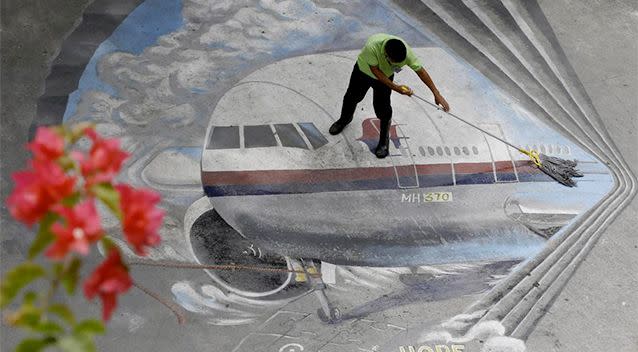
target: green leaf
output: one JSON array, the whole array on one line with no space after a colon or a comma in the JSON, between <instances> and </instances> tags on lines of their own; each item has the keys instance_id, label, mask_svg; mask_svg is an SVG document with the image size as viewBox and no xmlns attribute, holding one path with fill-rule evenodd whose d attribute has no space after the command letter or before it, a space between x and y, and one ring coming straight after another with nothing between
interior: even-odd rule
<instances>
[{"instance_id":1,"label":"green leaf","mask_svg":"<svg viewBox=\"0 0 638 352\"><path fill-rule=\"evenodd\" d=\"M75 318L73 313L72 312L66 305L62 304L53 304L48 308L48 312L49 312L59 317L67 323L72 326L75 325Z\"/></svg>"},{"instance_id":2,"label":"green leaf","mask_svg":"<svg viewBox=\"0 0 638 352\"><path fill-rule=\"evenodd\" d=\"M8 315L6 320L8 321L10 325L16 326L27 327L33 329L40 323L42 312L40 309L31 305L23 304L17 311L12 313Z\"/></svg>"},{"instance_id":3,"label":"green leaf","mask_svg":"<svg viewBox=\"0 0 638 352\"><path fill-rule=\"evenodd\" d=\"M64 329L58 324L55 322L48 320L50 321L45 321L41 322L34 327L33 329L34 331L39 332L46 335L55 335L64 333Z\"/></svg>"},{"instance_id":4,"label":"green leaf","mask_svg":"<svg viewBox=\"0 0 638 352\"><path fill-rule=\"evenodd\" d=\"M38 295L36 292L30 291L26 293L25 294L23 300L24 304L29 306L33 306L38 297Z\"/></svg>"},{"instance_id":5,"label":"green leaf","mask_svg":"<svg viewBox=\"0 0 638 352\"><path fill-rule=\"evenodd\" d=\"M77 204L82 200L82 194L79 192L75 192L61 201L62 204L69 207L72 207Z\"/></svg>"},{"instance_id":6,"label":"green leaf","mask_svg":"<svg viewBox=\"0 0 638 352\"><path fill-rule=\"evenodd\" d=\"M79 278L79 270L81 265L81 261L78 257L74 257L71 262L69 266L61 278L61 282L65 288L68 294L73 295Z\"/></svg>"},{"instance_id":7,"label":"green leaf","mask_svg":"<svg viewBox=\"0 0 638 352\"><path fill-rule=\"evenodd\" d=\"M68 133L65 126L63 125L58 125L54 126L48 126L51 128L60 136L65 138Z\"/></svg>"},{"instance_id":8,"label":"green leaf","mask_svg":"<svg viewBox=\"0 0 638 352\"><path fill-rule=\"evenodd\" d=\"M74 334L88 334L86 335L105 334L105 328L103 322L99 320L95 319L87 319L77 324L74 329Z\"/></svg>"},{"instance_id":9,"label":"green leaf","mask_svg":"<svg viewBox=\"0 0 638 352\"><path fill-rule=\"evenodd\" d=\"M52 343L56 342L54 338L47 337L43 339L26 339L22 341L18 344L16 348L16 352L37 352L42 350Z\"/></svg>"},{"instance_id":10,"label":"green leaf","mask_svg":"<svg viewBox=\"0 0 638 352\"><path fill-rule=\"evenodd\" d=\"M36 236L28 252L28 259L33 259L56 238L50 230L51 225L57 220L58 216L53 213L47 213L41 222L40 222L38 231Z\"/></svg>"},{"instance_id":11,"label":"green leaf","mask_svg":"<svg viewBox=\"0 0 638 352\"><path fill-rule=\"evenodd\" d=\"M75 335L66 336L59 340L57 345L62 351L67 352L92 352L96 351L96 349L92 337L82 334L73 334Z\"/></svg>"},{"instance_id":12,"label":"green leaf","mask_svg":"<svg viewBox=\"0 0 638 352\"><path fill-rule=\"evenodd\" d=\"M70 132L70 143L73 144L77 142L83 135L86 128L95 128L95 124L88 122L82 122L76 124L71 127Z\"/></svg>"},{"instance_id":13,"label":"green leaf","mask_svg":"<svg viewBox=\"0 0 638 352\"><path fill-rule=\"evenodd\" d=\"M11 303L20 290L33 281L45 275L45 271L41 266L31 262L25 262L15 267L7 272L0 286L0 309Z\"/></svg>"},{"instance_id":14,"label":"green leaf","mask_svg":"<svg viewBox=\"0 0 638 352\"><path fill-rule=\"evenodd\" d=\"M107 236L104 236L100 241L103 247L105 257L106 255L107 257L109 253L112 249L119 250L119 248L112 239Z\"/></svg>"},{"instance_id":15,"label":"green leaf","mask_svg":"<svg viewBox=\"0 0 638 352\"><path fill-rule=\"evenodd\" d=\"M122 215L120 205L120 196L118 191L109 183L101 183L92 187L93 192L121 221Z\"/></svg>"},{"instance_id":16,"label":"green leaf","mask_svg":"<svg viewBox=\"0 0 638 352\"><path fill-rule=\"evenodd\" d=\"M63 274L65 269L64 264L63 262L57 262L53 263L53 274L54 278L58 279L62 277Z\"/></svg>"}]
</instances>

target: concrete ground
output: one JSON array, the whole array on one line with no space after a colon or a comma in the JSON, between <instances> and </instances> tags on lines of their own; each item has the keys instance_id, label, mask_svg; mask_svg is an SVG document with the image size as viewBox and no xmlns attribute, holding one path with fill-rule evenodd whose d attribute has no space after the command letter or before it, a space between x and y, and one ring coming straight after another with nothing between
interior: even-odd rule
<instances>
[{"instance_id":1,"label":"concrete ground","mask_svg":"<svg viewBox=\"0 0 638 352\"><path fill-rule=\"evenodd\" d=\"M527 341L528 351L594 351L598 350L635 351L638 347L638 296L634 291L638 284L638 240L634 234L638 212L635 199L606 231L585 261L580 266ZM638 154L634 150L638 145L636 112L638 108L638 9L633 1L611 2L590 1L562 2L544 0L539 2L565 52L606 125L609 132L633 170L638 174ZM27 156L22 148L35 115L37 98L41 95L50 62L56 56L65 34L72 29L88 1L49 0L45 2L6 0L2 2L1 134L2 200L6 198L12 184L9 174L23 166ZM144 315L157 323L154 335L143 335L148 340L156 339L164 331L171 336L189 335L192 339L188 347L205 347L206 325L189 332L174 328L169 314L151 305L144 308ZM6 208L2 203L2 240L0 249L3 272L25 253L25 243L7 234L24 233L23 228L8 220ZM108 336L108 350L133 350L134 339ZM14 334L9 335L3 325L0 349L7 349L17 341ZM154 343L154 348L162 350L184 348L186 342L178 338L171 344ZM145 298L140 294L136 292L124 301L132 305ZM470 303L465 299L461 301L448 301L448 305L465 305ZM157 273L139 270L152 279ZM119 330L123 337L127 330Z\"/></svg>"},{"instance_id":2,"label":"concrete ground","mask_svg":"<svg viewBox=\"0 0 638 352\"><path fill-rule=\"evenodd\" d=\"M0 268L3 273L25 257L29 244L14 234L30 235L24 227L11 219L4 201L13 187L10 174L24 167L28 156L23 146L28 140L28 130L36 115L37 100L44 90L44 82L49 72L50 63L57 55L63 40L78 22L85 7L90 1L85 0L75 1L59 0L47 2L37 1L13 1L1 1L1 74L0 78L1 90L0 107L1 111L0 122L1 143L0 152L1 183L0 228L1 233L0 258ZM0 332L0 350L8 350L17 344L21 335L8 331L3 323Z\"/></svg>"},{"instance_id":3,"label":"concrete ground","mask_svg":"<svg viewBox=\"0 0 638 352\"><path fill-rule=\"evenodd\" d=\"M635 290L638 285L638 237L635 232L638 216L638 203L635 198L608 229L581 265L528 339L527 345L530 351L597 351L601 350L634 351L638 349L638 295ZM567 56L605 123L607 129L634 172L638 174L638 129L638 5L633 1L618 2L581 1L577 2L539 1L540 6L551 24Z\"/></svg>"}]
</instances>

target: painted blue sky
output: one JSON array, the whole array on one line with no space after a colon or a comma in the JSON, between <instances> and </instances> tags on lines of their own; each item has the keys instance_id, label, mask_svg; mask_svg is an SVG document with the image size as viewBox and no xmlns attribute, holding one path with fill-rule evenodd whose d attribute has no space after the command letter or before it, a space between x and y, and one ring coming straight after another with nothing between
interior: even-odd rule
<instances>
[{"instance_id":1,"label":"painted blue sky","mask_svg":"<svg viewBox=\"0 0 638 352\"><path fill-rule=\"evenodd\" d=\"M372 2L345 5L329 0L286 2L260 2L258 7L251 1L215 2L200 0L147 0L132 12L105 42L100 45L87 66L80 80L78 90L71 94L64 117L65 121L76 114L81 99L90 100L85 93L98 91L124 102L123 106L115 107L113 116L125 115L151 119L157 122L181 119L195 121L194 125L204 126L213 106L207 102L215 101L223 94L225 85L230 84L258 67L288 57L319 52L359 48L368 35L382 31L400 35L414 47L434 45L432 41L396 17L388 16L388 9ZM516 127L511 129L509 139L524 144L542 141L548 144L571 144L559 134L533 118L502 104L493 104L501 109L502 116L511 116L511 123ZM103 82L97 71L98 62L117 52L131 53L134 57L115 61L107 71L128 70L126 75L151 76L143 70L151 64L166 72L135 83L118 77L117 86ZM485 98L497 102L503 93L475 69L470 69L475 89L480 89ZM145 53L145 49L164 45L157 42L163 35L171 35L172 45L165 55ZM155 85L163 79L172 91L162 93ZM574 157L590 159L580 150L573 147ZM181 110L180 105L189 106ZM316 3L326 4L323 8Z\"/></svg>"},{"instance_id":2,"label":"painted blue sky","mask_svg":"<svg viewBox=\"0 0 638 352\"><path fill-rule=\"evenodd\" d=\"M75 113L75 109L82 94L88 90L96 90L105 92L117 98L118 94L116 89L102 81L97 75L97 63L107 54L118 51L140 54L144 49L155 44L160 36L177 30L183 26L183 18L181 14L182 4L181 0L146 0L135 9L116 29L109 38L100 45L87 65L79 83L78 89L70 95L63 121Z\"/></svg>"}]
</instances>

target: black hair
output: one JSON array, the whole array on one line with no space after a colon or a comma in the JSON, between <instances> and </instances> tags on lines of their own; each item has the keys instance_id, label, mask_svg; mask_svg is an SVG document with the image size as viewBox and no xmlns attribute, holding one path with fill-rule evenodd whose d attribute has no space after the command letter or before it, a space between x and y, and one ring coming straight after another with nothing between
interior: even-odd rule
<instances>
[{"instance_id":1,"label":"black hair","mask_svg":"<svg viewBox=\"0 0 638 352\"><path fill-rule=\"evenodd\" d=\"M388 56L392 62L398 63L404 61L406 57L407 50L405 46L401 40L395 39L391 39L386 42L385 47L385 51Z\"/></svg>"}]
</instances>

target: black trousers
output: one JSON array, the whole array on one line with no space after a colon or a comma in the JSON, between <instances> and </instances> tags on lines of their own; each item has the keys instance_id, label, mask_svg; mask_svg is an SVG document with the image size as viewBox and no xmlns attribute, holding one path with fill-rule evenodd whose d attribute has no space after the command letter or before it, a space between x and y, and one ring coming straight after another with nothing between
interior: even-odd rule
<instances>
[{"instance_id":1,"label":"black trousers","mask_svg":"<svg viewBox=\"0 0 638 352\"><path fill-rule=\"evenodd\" d=\"M375 113L380 122L380 142L388 143L389 129L392 116L392 110L390 97L392 90L377 79L372 78L360 71L356 62L350 78L348 87L344 97L341 113L339 120L342 124L347 124L351 122L357 105L365 96L371 86L373 90L373 105ZM393 81L393 74L388 78Z\"/></svg>"}]
</instances>

